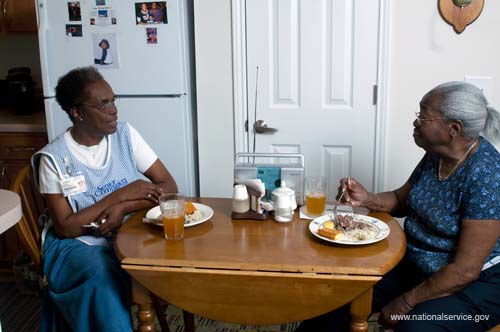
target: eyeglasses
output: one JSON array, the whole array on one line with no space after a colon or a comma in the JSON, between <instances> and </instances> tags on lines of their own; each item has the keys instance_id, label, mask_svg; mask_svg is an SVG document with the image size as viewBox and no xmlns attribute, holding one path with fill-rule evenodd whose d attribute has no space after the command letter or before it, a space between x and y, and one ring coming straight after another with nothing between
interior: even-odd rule
<instances>
[{"instance_id":1,"label":"eyeglasses","mask_svg":"<svg viewBox=\"0 0 500 332\"><path fill-rule=\"evenodd\" d=\"M83 105L87 106L92 107L98 110L103 113L105 113L109 111L114 108L116 108L119 101L119 97L118 96L114 96L112 100L108 102L103 103L99 105L92 104L86 103L81 103L76 106L80 106Z\"/></svg>"},{"instance_id":2,"label":"eyeglasses","mask_svg":"<svg viewBox=\"0 0 500 332\"><path fill-rule=\"evenodd\" d=\"M443 120L447 118L443 117L429 118L421 118L420 113L421 112L417 112L415 113L416 117L417 125L419 125L420 126L423 121Z\"/></svg>"}]
</instances>

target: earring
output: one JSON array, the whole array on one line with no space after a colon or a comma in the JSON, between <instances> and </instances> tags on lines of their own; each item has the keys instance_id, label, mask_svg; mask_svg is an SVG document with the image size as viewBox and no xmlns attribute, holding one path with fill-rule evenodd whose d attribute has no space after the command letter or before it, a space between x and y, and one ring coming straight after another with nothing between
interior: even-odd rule
<instances>
[{"instance_id":1,"label":"earring","mask_svg":"<svg viewBox=\"0 0 500 332\"><path fill-rule=\"evenodd\" d=\"M452 129L450 132L451 139L453 140L454 139L456 135L456 131Z\"/></svg>"}]
</instances>

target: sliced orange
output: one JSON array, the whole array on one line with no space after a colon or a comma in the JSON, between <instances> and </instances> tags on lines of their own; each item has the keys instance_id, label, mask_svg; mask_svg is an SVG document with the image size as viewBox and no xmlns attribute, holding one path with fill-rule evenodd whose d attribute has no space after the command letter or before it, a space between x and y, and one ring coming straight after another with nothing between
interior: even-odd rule
<instances>
[{"instance_id":1,"label":"sliced orange","mask_svg":"<svg viewBox=\"0 0 500 332\"><path fill-rule=\"evenodd\" d=\"M197 209L196 208L192 202L186 202L185 205L185 214L189 215L194 213Z\"/></svg>"}]
</instances>

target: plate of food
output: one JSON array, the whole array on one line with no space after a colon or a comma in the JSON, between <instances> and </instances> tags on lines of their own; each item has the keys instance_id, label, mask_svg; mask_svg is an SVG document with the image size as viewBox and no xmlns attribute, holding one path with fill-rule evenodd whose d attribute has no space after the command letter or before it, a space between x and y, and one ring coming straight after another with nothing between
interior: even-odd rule
<instances>
[{"instance_id":1,"label":"plate of food","mask_svg":"<svg viewBox=\"0 0 500 332\"><path fill-rule=\"evenodd\" d=\"M202 223L210 219L214 215L213 209L206 205L198 203L190 202L186 202L185 211L185 216L184 227L186 228L194 226ZM163 226L160 208L161 207L157 206L152 208L147 212L143 222L147 223L151 223L158 226Z\"/></svg>"},{"instance_id":2,"label":"plate of food","mask_svg":"<svg viewBox=\"0 0 500 332\"><path fill-rule=\"evenodd\" d=\"M330 214L319 217L312 220L309 225L310 232L315 236L323 240L334 243L350 245L363 245L377 242L386 238L390 233L390 229L388 225L382 221L378 219L364 215L360 215L351 213L342 213L338 212L337 220L334 220L334 215Z\"/></svg>"}]
</instances>

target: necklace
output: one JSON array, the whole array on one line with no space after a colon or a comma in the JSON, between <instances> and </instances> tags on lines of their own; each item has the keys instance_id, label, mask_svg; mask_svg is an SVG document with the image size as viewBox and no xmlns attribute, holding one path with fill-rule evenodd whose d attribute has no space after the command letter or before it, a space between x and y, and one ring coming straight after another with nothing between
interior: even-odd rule
<instances>
[{"instance_id":1,"label":"necklace","mask_svg":"<svg viewBox=\"0 0 500 332\"><path fill-rule=\"evenodd\" d=\"M441 176L441 169L442 161L441 157L439 160L438 167L438 177L439 181L448 179L456 170L460 164L461 164L465 161L469 154L476 145L478 141L476 139L470 146L467 150L457 162L446 176Z\"/></svg>"}]
</instances>

